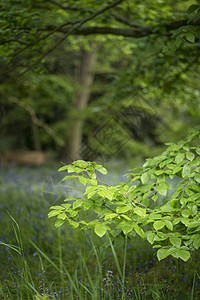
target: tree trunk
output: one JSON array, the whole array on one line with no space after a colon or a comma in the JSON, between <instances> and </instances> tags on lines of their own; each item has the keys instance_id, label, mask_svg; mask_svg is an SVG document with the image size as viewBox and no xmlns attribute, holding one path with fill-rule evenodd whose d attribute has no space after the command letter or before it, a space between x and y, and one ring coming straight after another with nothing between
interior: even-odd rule
<instances>
[{"instance_id":1,"label":"tree trunk","mask_svg":"<svg viewBox=\"0 0 200 300\"><path fill-rule=\"evenodd\" d=\"M38 128L35 124L31 118L32 131L33 143L34 150L39 151L41 151L41 143L39 137Z\"/></svg>"},{"instance_id":2,"label":"tree trunk","mask_svg":"<svg viewBox=\"0 0 200 300\"><path fill-rule=\"evenodd\" d=\"M79 87L75 95L75 106L74 104L75 112L75 117L71 120L71 124L70 137L67 144L68 154L68 159L73 161L81 158L81 147L82 137L84 122L84 118L82 113L85 108L87 108L88 102L90 97L91 89L94 77L94 66L96 59L96 48L89 52L82 51L81 61L77 69L77 82Z\"/></svg>"}]
</instances>

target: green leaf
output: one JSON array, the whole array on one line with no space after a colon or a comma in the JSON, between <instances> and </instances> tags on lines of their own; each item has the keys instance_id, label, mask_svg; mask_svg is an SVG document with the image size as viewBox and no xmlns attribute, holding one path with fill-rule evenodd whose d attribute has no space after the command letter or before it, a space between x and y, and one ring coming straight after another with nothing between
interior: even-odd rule
<instances>
[{"instance_id":1,"label":"green leaf","mask_svg":"<svg viewBox=\"0 0 200 300\"><path fill-rule=\"evenodd\" d=\"M105 214L107 215L103 218L106 220L115 218L119 215L115 213L108 213L110 214Z\"/></svg>"},{"instance_id":2,"label":"green leaf","mask_svg":"<svg viewBox=\"0 0 200 300\"><path fill-rule=\"evenodd\" d=\"M190 149L189 145L187 144L186 143L183 147L184 150L189 151Z\"/></svg>"},{"instance_id":3,"label":"green leaf","mask_svg":"<svg viewBox=\"0 0 200 300\"><path fill-rule=\"evenodd\" d=\"M155 221L153 224L153 226L157 232L159 229L161 229L165 226L165 222L163 221Z\"/></svg>"},{"instance_id":4,"label":"green leaf","mask_svg":"<svg viewBox=\"0 0 200 300\"><path fill-rule=\"evenodd\" d=\"M61 204L63 208L64 206L65 210L69 209L70 206L71 208L71 204Z\"/></svg>"},{"instance_id":5,"label":"green leaf","mask_svg":"<svg viewBox=\"0 0 200 300\"><path fill-rule=\"evenodd\" d=\"M54 210L48 213L48 218L53 217L61 213L61 210Z\"/></svg>"},{"instance_id":6,"label":"green leaf","mask_svg":"<svg viewBox=\"0 0 200 300\"><path fill-rule=\"evenodd\" d=\"M193 245L195 249L199 249L200 245L200 235L196 235L195 238L194 243L193 241Z\"/></svg>"},{"instance_id":7,"label":"green leaf","mask_svg":"<svg viewBox=\"0 0 200 300\"><path fill-rule=\"evenodd\" d=\"M106 193L106 197L110 200L112 200L114 195L114 191L112 190L107 190Z\"/></svg>"},{"instance_id":8,"label":"green leaf","mask_svg":"<svg viewBox=\"0 0 200 300\"><path fill-rule=\"evenodd\" d=\"M76 167L72 165L68 165L67 169L68 171L68 173L70 173L74 172Z\"/></svg>"},{"instance_id":9,"label":"green leaf","mask_svg":"<svg viewBox=\"0 0 200 300\"><path fill-rule=\"evenodd\" d=\"M195 192L200 192L200 185L197 184L192 182L189 186L190 190L191 190Z\"/></svg>"},{"instance_id":10,"label":"green leaf","mask_svg":"<svg viewBox=\"0 0 200 300\"><path fill-rule=\"evenodd\" d=\"M83 200L79 199L81 200L76 200L73 204L73 209L77 209L75 208L82 206L83 202Z\"/></svg>"},{"instance_id":11,"label":"green leaf","mask_svg":"<svg viewBox=\"0 0 200 300\"><path fill-rule=\"evenodd\" d=\"M125 213L131 210L132 208L128 206L120 206L116 208L116 212L119 213Z\"/></svg>"},{"instance_id":12,"label":"green leaf","mask_svg":"<svg viewBox=\"0 0 200 300\"><path fill-rule=\"evenodd\" d=\"M181 250L180 248L180 250L178 249L176 253L177 256L181 259L186 262L190 257L190 252L185 250Z\"/></svg>"},{"instance_id":13,"label":"green leaf","mask_svg":"<svg viewBox=\"0 0 200 300\"><path fill-rule=\"evenodd\" d=\"M68 219L69 223L72 228L76 228L79 227L79 223L72 220Z\"/></svg>"},{"instance_id":14,"label":"green leaf","mask_svg":"<svg viewBox=\"0 0 200 300\"><path fill-rule=\"evenodd\" d=\"M147 239L150 244L153 244L155 240L156 234L152 232L151 232L147 235Z\"/></svg>"},{"instance_id":15,"label":"green leaf","mask_svg":"<svg viewBox=\"0 0 200 300\"><path fill-rule=\"evenodd\" d=\"M67 202L68 201L73 201L77 199L80 199L80 197L68 197L70 198L67 198L63 201Z\"/></svg>"},{"instance_id":16,"label":"green leaf","mask_svg":"<svg viewBox=\"0 0 200 300\"><path fill-rule=\"evenodd\" d=\"M96 189L95 191L88 193L87 198L89 199L93 197L96 193Z\"/></svg>"},{"instance_id":17,"label":"green leaf","mask_svg":"<svg viewBox=\"0 0 200 300\"><path fill-rule=\"evenodd\" d=\"M131 220L131 218L130 218L126 215L123 214L121 215L120 216L121 219L122 217L127 220Z\"/></svg>"},{"instance_id":18,"label":"green leaf","mask_svg":"<svg viewBox=\"0 0 200 300\"><path fill-rule=\"evenodd\" d=\"M139 227L137 223L133 222L131 223L133 226L133 228L138 235L144 239L144 236L145 238L144 232L141 227Z\"/></svg>"},{"instance_id":19,"label":"green leaf","mask_svg":"<svg viewBox=\"0 0 200 300\"><path fill-rule=\"evenodd\" d=\"M162 248L157 251L157 256L159 261L163 259L172 254L172 250L170 249L169 249Z\"/></svg>"},{"instance_id":20,"label":"green leaf","mask_svg":"<svg viewBox=\"0 0 200 300\"><path fill-rule=\"evenodd\" d=\"M93 186L97 185L97 180L96 179L92 179L88 182L90 182L90 184L95 185Z\"/></svg>"},{"instance_id":21,"label":"green leaf","mask_svg":"<svg viewBox=\"0 0 200 300\"><path fill-rule=\"evenodd\" d=\"M157 236L155 237L155 241L163 241L167 239L168 237L168 235L163 233L164 232L161 232L157 231Z\"/></svg>"},{"instance_id":22,"label":"green leaf","mask_svg":"<svg viewBox=\"0 0 200 300\"><path fill-rule=\"evenodd\" d=\"M87 194L94 191L96 192L97 188L98 187L90 186L86 188L86 192L83 194Z\"/></svg>"},{"instance_id":23,"label":"green leaf","mask_svg":"<svg viewBox=\"0 0 200 300\"><path fill-rule=\"evenodd\" d=\"M172 231L173 231L173 226L171 222L172 221L166 220L165 219L165 224L168 229Z\"/></svg>"},{"instance_id":24,"label":"green leaf","mask_svg":"<svg viewBox=\"0 0 200 300\"><path fill-rule=\"evenodd\" d=\"M74 161L73 164L78 167L83 169L88 167L88 162L81 160L76 160L78 161Z\"/></svg>"},{"instance_id":25,"label":"green leaf","mask_svg":"<svg viewBox=\"0 0 200 300\"><path fill-rule=\"evenodd\" d=\"M51 206L50 209L60 210L64 210L65 209L61 206L57 206L59 205L55 206Z\"/></svg>"},{"instance_id":26,"label":"green leaf","mask_svg":"<svg viewBox=\"0 0 200 300\"><path fill-rule=\"evenodd\" d=\"M95 165L95 169L99 172L105 175L106 173L107 175L107 170L102 166L101 165L97 165L96 167Z\"/></svg>"},{"instance_id":27,"label":"green leaf","mask_svg":"<svg viewBox=\"0 0 200 300\"><path fill-rule=\"evenodd\" d=\"M182 167L180 166L178 166L173 169L173 174L179 173L182 169Z\"/></svg>"},{"instance_id":28,"label":"green leaf","mask_svg":"<svg viewBox=\"0 0 200 300\"><path fill-rule=\"evenodd\" d=\"M188 34L187 32L185 36L186 38L189 42L194 43L195 41L195 35L192 33L188 32Z\"/></svg>"},{"instance_id":29,"label":"green leaf","mask_svg":"<svg viewBox=\"0 0 200 300\"><path fill-rule=\"evenodd\" d=\"M175 44L177 48L179 48L183 41L182 37L178 36L175 40Z\"/></svg>"},{"instance_id":30,"label":"green leaf","mask_svg":"<svg viewBox=\"0 0 200 300\"><path fill-rule=\"evenodd\" d=\"M149 173L147 172L145 173L143 173L141 177L141 180L142 184L143 184L148 181L149 177Z\"/></svg>"},{"instance_id":31,"label":"green leaf","mask_svg":"<svg viewBox=\"0 0 200 300\"><path fill-rule=\"evenodd\" d=\"M182 172L182 177L184 178L189 175L190 175L191 171L190 167L188 165L184 165Z\"/></svg>"},{"instance_id":32,"label":"green leaf","mask_svg":"<svg viewBox=\"0 0 200 300\"><path fill-rule=\"evenodd\" d=\"M173 236L169 236L171 237L169 238L172 245L178 248L181 246L181 239L177 237Z\"/></svg>"},{"instance_id":33,"label":"green leaf","mask_svg":"<svg viewBox=\"0 0 200 300\"><path fill-rule=\"evenodd\" d=\"M160 182L158 186L157 187L157 191L160 195L165 196L166 196L168 188L169 188L169 185L165 182Z\"/></svg>"},{"instance_id":34,"label":"green leaf","mask_svg":"<svg viewBox=\"0 0 200 300\"><path fill-rule=\"evenodd\" d=\"M101 186L97 192L98 192L98 193L101 197L105 197L109 199L110 200L114 199L113 198L114 192L114 190L109 189L104 186Z\"/></svg>"},{"instance_id":35,"label":"green leaf","mask_svg":"<svg viewBox=\"0 0 200 300\"><path fill-rule=\"evenodd\" d=\"M138 207L135 207L133 211L135 211L133 212L142 217L146 217L146 209Z\"/></svg>"},{"instance_id":36,"label":"green leaf","mask_svg":"<svg viewBox=\"0 0 200 300\"><path fill-rule=\"evenodd\" d=\"M187 210L182 210L181 213L184 218L186 218L190 216L192 214L191 209L185 209ZM182 220L181 219L181 221L182 221Z\"/></svg>"},{"instance_id":37,"label":"green leaf","mask_svg":"<svg viewBox=\"0 0 200 300\"><path fill-rule=\"evenodd\" d=\"M61 219L57 219L55 223L55 227L57 228L62 226L63 225L65 221Z\"/></svg>"},{"instance_id":38,"label":"green leaf","mask_svg":"<svg viewBox=\"0 0 200 300\"><path fill-rule=\"evenodd\" d=\"M58 171L61 172L59 171L64 171L68 169L68 166L66 165L64 166L59 168Z\"/></svg>"},{"instance_id":39,"label":"green leaf","mask_svg":"<svg viewBox=\"0 0 200 300\"><path fill-rule=\"evenodd\" d=\"M59 214L57 218L60 219L65 220L67 216L66 215L65 213L60 213L62 214Z\"/></svg>"},{"instance_id":40,"label":"green leaf","mask_svg":"<svg viewBox=\"0 0 200 300\"><path fill-rule=\"evenodd\" d=\"M175 161L177 164L184 160L185 156L185 154L181 154L183 153L179 154L175 157Z\"/></svg>"},{"instance_id":41,"label":"green leaf","mask_svg":"<svg viewBox=\"0 0 200 300\"><path fill-rule=\"evenodd\" d=\"M199 156L200 154L200 147L196 148L196 152Z\"/></svg>"},{"instance_id":42,"label":"green leaf","mask_svg":"<svg viewBox=\"0 0 200 300\"><path fill-rule=\"evenodd\" d=\"M199 183L200 183L200 174L198 174L194 176L195 181Z\"/></svg>"},{"instance_id":43,"label":"green leaf","mask_svg":"<svg viewBox=\"0 0 200 300\"><path fill-rule=\"evenodd\" d=\"M85 199L83 202L83 204L82 204L85 209L90 209L92 207L93 203L93 201L89 199Z\"/></svg>"},{"instance_id":44,"label":"green leaf","mask_svg":"<svg viewBox=\"0 0 200 300\"><path fill-rule=\"evenodd\" d=\"M75 173L81 173L85 170L83 168L75 167L74 170ZM68 170L68 172L69 172L69 171Z\"/></svg>"},{"instance_id":45,"label":"green leaf","mask_svg":"<svg viewBox=\"0 0 200 300\"><path fill-rule=\"evenodd\" d=\"M73 218L75 218L78 214L78 212L74 210L69 210L68 212L70 217Z\"/></svg>"},{"instance_id":46,"label":"green leaf","mask_svg":"<svg viewBox=\"0 0 200 300\"><path fill-rule=\"evenodd\" d=\"M192 13L200 7L199 5L192 4L189 8L188 7L187 13L191 14Z\"/></svg>"},{"instance_id":47,"label":"green leaf","mask_svg":"<svg viewBox=\"0 0 200 300\"><path fill-rule=\"evenodd\" d=\"M99 225L95 226L95 229L94 230L96 234L100 237L104 236L107 230L107 226L103 225Z\"/></svg>"},{"instance_id":48,"label":"green leaf","mask_svg":"<svg viewBox=\"0 0 200 300\"><path fill-rule=\"evenodd\" d=\"M195 157L195 155L191 152L187 152L186 154L186 158L190 161L192 161Z\"/></svg>"},{"instance_id":49,"label":"green leaf","mask_svg":"<svg viewBox=\"0 0 200 300\"><path fill-rule=\"evenodd\" d=\"M94 204L93 207L94 212L98 214L101 213L101 206L96 204Z\"/></svg>"},{"instance_id":50,"label":"green leaf","mask_svg":"<svg viewBox=\"0 0 200 300\"><path fill-rule=\"evenodd\" d=\"M154 244L153 249L161 248L163 246L159 245L155 245Z\"/></svg>"},{"instance_id":51,"label":"green leaf","mask_svg":"<svg viewBox=\"0 0 200 300\"><path fill-rule=\"evenodd\" d=\"M157 195L153 195L152 198L153 201L155 201L159 198L158 197Z\"/></svg>"},{"instance_id":52,"label":"green leaf","mask_svg":"<svg viewBox=\"0 0 200 300\"><path fill-rule=\"evenodd\" d=\"M85 177L79 176L78 179L81 184L85 185L87 183L87 179Z\"/></svg>"},{"instance_id":53,"label":"green leaf","mask_svg":"<svg viewBox=\"0 0 200 300\"><path fill-rule=\"evenodd\" d=\"M191 228L189 227L194 227L192 228L200 226L200 221L193 221L189 223L188 222L187 227Z\"/></svg>"},{"instance_id":54,"label":"green leaf","mask_svg":"<svg viewBox=\"0 0 200 300\"><path fill-rule=\"evenodd\" d=\"M69 180L70 179L77 178L77 175L72 175L70 176L69 175L65 176L62 180L63 181Z\"/></svg>"},{"instance_id":55,"label":"green leaf","mask_svg":"<svg viewBox=\"0 0 200 300\"><path fill-rule=\"evenodd\" d=\"M133 229L133 225L131 224L126 223L126 225L125 223L122 227L122 230L125 235L132 231Z\"/></svg>"}]
</instances>

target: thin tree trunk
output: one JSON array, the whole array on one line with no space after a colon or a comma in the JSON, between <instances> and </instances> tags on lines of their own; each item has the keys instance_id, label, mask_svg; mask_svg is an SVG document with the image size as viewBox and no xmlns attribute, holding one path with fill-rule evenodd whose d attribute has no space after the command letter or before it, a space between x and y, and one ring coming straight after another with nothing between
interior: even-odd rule
<instances>
[{"instance_id":1,"label":"thin tree trunk","mask_svg":"<svg viewBox=\"0 0 200 300\"><path fill-rule=\"evenodd\" d=\"M76 160L81 158L81 146L83 130L84 122L84 118L81 112L87 107L90 96L92 83L94 78L94 66L96 59L96 49L89 52L83 51L80 64L77 70L77 82L79 87L75 95L75 113L76 117L74 117L71 124L70 137L68 143L68 158L71 160Z\"/></svg>"},{"instance_id":2,"label":"thin tree trunk","mask_svg":"<svg viewBox=\"0 0 200 300\"><path fill-rule=\"evenodd\" d=\"M39 137L38 128L33 121L32 119L31 121L32 126L32 130L33 142L34 150L39 151L41 150L41 143Z\"/></svg>"}]
</instances>

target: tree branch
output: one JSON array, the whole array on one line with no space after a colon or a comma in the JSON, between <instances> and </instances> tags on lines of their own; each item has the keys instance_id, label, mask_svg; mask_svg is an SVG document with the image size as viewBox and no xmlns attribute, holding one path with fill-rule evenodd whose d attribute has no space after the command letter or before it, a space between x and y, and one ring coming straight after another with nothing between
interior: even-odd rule
<instances>
[{"instance_id":1,"label":"tree branch","mask_svg":"<svg viewBox=\"0 0 200 300\"><path fill-rule=\"evenodd\" d=\"M15 97L9 95L5 92L4 91L0 91L1 94L11 102L12 102L25 109L30 115L34 124L39 127L43 128L52 138L59 146L63 146L65 144L63 140L58 137L57 135L46 123L39 119L38 118L35 111L31 106L24 102L20 100Z\"/></svg>"},{"instance_id":2,"label":"tree branch","mask_svg":"<svg viewBox=\"0 0 200 300\"><path fill-rule=\"evenodd\" d=\"M175 21L166 24L162 24L158 27L154 26L144 27L142 26L134 28L126 28L106 27L91 26L89 27L79 28L72 34L78 35L82 35L103 34L113 34L111 35L130 37L139 38L160 32L163 28L164 29L168 32L180 28L180 27L189 25L196 26L200 26L200 19L197 20L189 23L189 20L185 20ZM72 28L63 27L61 28L56 31L61 32L67 34L71 29ZM55 27L53 26L48 26L47 25L46 30L51 30Z\"/></svg>"},{"instance_id":3,"label":"tree branch","mask_svg":"<svg viewBox=\"0 0 200 300\"><path fill-rule=\"evenodd\" d=\"M82 35L103 34L110 34L118 36L132 37L139 38L150 35L151 34L154 32L152 27L141 27L133 29L129 28L122 28L104 27L90 26L92 27L87 27L79 29L72 33L75 35ZM59 29L56 31L66 34L72 29L70 28L65 28L64 27L61 29ZM53 26L48 26L47 25L46 30L51 30L55 27Z\"/></svg>"},{"instance_id":4,"label":"tree branch","mask_svg":"<svg viewBox=\"0 0 200 300\"><path fill-rule=\"evenodd\" d=\"M48 0L53 4L54 4L64 10L79 11L83 11L93 13L93 10L92 10L88 8L79 7L75 6L65 5L62 3L56 0Z\"/></svg>"},{"instance_id":5,"label":"tree branch","mask_svg":"<svg viewBox=\"0 0 200 300\"><path fill-rule=\"evenodd\" d=\"M60 25L61 26L56 26L45 35L41 37L40 37L33 42L32 42L28 44L22 43L26 45L26 46L20 49L11 59L6 66L6 70L14 60L15 59L24 51L30 47L34 46L35 45L41 41L45 40L46 39L50 36L54 34L54 33L58 31L58 32L64 27L70 25L74 25L80 22L80 20L75 20L77 21L71 22L69 21ZM10 40L6 41L9 42L9 41ZM20 39L19 42L20 44ZM29 30L31 30L30 28Z\"/></svg>"},{"instance_id":6,"label":"tree branch","mask_svg":"<svg viewBox=\"0 0 200 300\"><path fill-rule=\"evenodd\" d=\"M110 12L110 15L116 20L121 23L126 25L130 27L138 28L139 26L135 24L133 24L131 20L129 20L126 18L122 16L114 14L115 13Z\"/></svg>"},{"instance_id":7,"label":"tree branch","mask_svg":"<svg viewBox=\"0 0 200 300\"><path fill-rule=\"evenodd\" d=\"M39 59L19 75L22 75L28 71L30 69L37 64L45 57L59 46L69 35L73 33L77 30L84 24L93 19L99 15L123 2L125 0L118 0L113 2L112 2L108 5L105 7L94 13L88 17L84 19L76 26L71 28L65 33L64 37L59 40L52 48L48 50L44 53L43 54ZM57 29L56 31L58 31Z\"/></svg>"}]
</instances>

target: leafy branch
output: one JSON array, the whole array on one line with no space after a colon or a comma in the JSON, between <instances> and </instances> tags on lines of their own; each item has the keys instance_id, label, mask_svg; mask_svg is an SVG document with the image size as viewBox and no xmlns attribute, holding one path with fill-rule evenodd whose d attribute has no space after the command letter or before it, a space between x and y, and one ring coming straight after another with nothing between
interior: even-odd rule
<instances>
[{"instance_id":1,"label":"leafy branch","mask_svg":"<svg viewBox=\"0 0 200 300\"><path fill-rule=\"evenodd\" d=\"M197 127L185 140L181 141L177 144L170 143L165 151L160 155L152 159L148 159L142 168L133 169L126 175L132 179L127 183L121 183L116 186L110 186L103 184L97 178L96 171L105 175L107 171L103 166L99 165L95 162L88 162L81 160L76 161L69 165L61 167L58 171L67 171L68 175L63 178L63 181L72 179L76 179L85 186L85 191L81 199L71 198L65 199L69 203L58 206L53 206L48 216L51 217L57 216L56 227L62 226L66 220L71 227L85 229L94 228L95 233L102 238L108 230L113 238L122 231L125 236L138 234L142 238L147 240L157 250L157 254L159 261L170 255L186 261L190 258L191 252L200 247L200 138L200 127ZM90 211L92 220L88 221L83 211ZM88 174L87 178L82 175L86 172Z\"/></svg>"}]
</instances>

